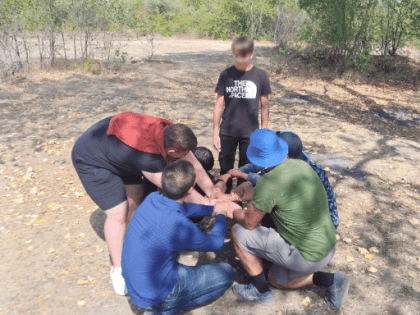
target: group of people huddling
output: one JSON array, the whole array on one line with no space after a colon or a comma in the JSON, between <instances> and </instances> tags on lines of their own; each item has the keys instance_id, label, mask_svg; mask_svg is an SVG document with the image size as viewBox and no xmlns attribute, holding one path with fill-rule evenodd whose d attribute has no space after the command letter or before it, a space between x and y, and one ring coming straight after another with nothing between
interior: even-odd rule
<instances>
[{"instance_id":1,"label":"group of people huddling","mask_svg":"<svg viewBox=\"0 0 420 315\"><path fill-rule=\"evenodd\" d=\"M72 152L73 164L85 189L94 202L106 213L104 232L113 265L110 274L115 294L129 295L133 304L146 309L145 314L174 314L219 297L229 288L243 301L274 304L273 288L292 289L313 285L324 287L326 304L333 309L338 309L346 299L351 279L343 273L320 272L332 259L336 250L336 229L339 223L335 196L325 171L303 151L303 145L298 135L290 131L273 131L268 128L268 95L271 91L267 74L250 63L253 53L253 40L242 36L234 40L232 46L234 65L221 73L216 89L217 98L214 110L213 131L213 145L219 153L220 176L214 177L209 172L214 166L213 154L209 149L197 146L197 138L189 127L164 119L131 112L125 112L101 120L86 131L76 142ZM218 263L196 266L188 266L178 263L179 252L200 251L218 252L226 242L226 217L236 222L231 231L231 241L236 254L246 271L253 280L250 284L234 284L235 276L232 266L227 263ZM196 224L205 216L215 216L215 222L211 233L204 233ZM239 167L234 169L235 153L239 144ZM261 130L258 121L258 110L261 101ZM271 268L264 270L263 260L267 261ZM237 186L233 188L232 177L237 177Z\"/></svg>"}]
</instances>

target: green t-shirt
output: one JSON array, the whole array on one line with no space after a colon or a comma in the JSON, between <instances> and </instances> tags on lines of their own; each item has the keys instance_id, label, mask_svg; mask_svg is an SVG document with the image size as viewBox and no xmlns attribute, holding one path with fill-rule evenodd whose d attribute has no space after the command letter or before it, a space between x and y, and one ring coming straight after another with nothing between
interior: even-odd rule
<instances>
[{"instance_id":1,"label":"green t-shirt","mask_svg":"<svg viewBox=\"0 0 420 315\"><path fill-rule=\"evenodd\" d=\"M272 213L278 232L282 237L297 248L305 260L311 262L318 262L325 258L336 244L335 229L329 214L328 203L326 193L321 180L311 166L303 161L295 159L291 159L281 164L268 173L264 175L258 180L252 202L255 207L267 213Z\"/></svg>"}]
</instances>

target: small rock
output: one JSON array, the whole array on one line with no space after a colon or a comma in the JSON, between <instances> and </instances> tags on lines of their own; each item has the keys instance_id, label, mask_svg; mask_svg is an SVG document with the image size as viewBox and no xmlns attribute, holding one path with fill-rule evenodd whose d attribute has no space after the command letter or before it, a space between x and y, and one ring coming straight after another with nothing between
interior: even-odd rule
<instances>
[{"instance_id":1,"label":"small rock","mask_svg":"<svg viewBox=\"0 0 420 315\"><path fill-rule=\"evenodd\" d=\"M343 241L348 244L351 244L352 243L352 239L346 238L344 238Z\"/></svg>"}]
</instances>

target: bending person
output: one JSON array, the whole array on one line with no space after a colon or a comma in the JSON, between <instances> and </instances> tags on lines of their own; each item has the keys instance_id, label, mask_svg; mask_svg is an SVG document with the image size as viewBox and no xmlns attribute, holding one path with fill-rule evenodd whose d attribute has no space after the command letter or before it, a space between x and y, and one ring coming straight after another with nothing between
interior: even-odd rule
<instances>
[{"instance_id":1,"label":"bending person","mask_svg":"<svg viewBox=\"0 0 420 315\"><path fill-rule=\"evenodd\" d=\"M200 164L191 151L197 147L197 138L189 127L181 124L173 124L168 120L130 112L124 112L115 116L103 119L88 129L76 142L72 151L72 158L73 164L86 191L95 203L105 212L107 217L105 222L104 231L113 266L110 275L115 293L119 295L127 295L127 289L121 273L121 255L124 237L129 220L142 199L142 176L161 188L161 178L164 167L171 162L182 158L191 162L196 170L198 184L209 198L215 190L213 184ZM209 200L193 190L187 199L190 201L203 204L209 204Z\"/></svg>"}]
</instances>

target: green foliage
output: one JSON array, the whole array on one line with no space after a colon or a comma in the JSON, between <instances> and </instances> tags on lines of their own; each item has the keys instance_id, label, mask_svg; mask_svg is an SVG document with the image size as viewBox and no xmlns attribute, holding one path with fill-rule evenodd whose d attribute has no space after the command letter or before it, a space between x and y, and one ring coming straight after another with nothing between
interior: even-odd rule
<instances>
[{"instance_id":1,"label":"green foliage","mask_svg":"<svg viewBox=\"0 0 420 315\"><path fill-rule=\"evenodd\" d=\"M93 61L89 58L86 58L85 62L86 68L86 70L90 70L91 69L93 65Z\"/></svg>"}]
</instances>

